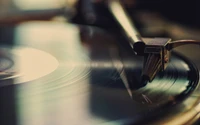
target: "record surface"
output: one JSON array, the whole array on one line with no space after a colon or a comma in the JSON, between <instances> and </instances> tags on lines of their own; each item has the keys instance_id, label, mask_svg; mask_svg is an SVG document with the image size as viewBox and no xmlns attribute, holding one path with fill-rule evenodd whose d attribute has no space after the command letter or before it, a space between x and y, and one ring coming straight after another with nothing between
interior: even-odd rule
<instances>
[{"instance_id":1,"label":"record surface","mask_svg":"<svg viewBox=\"0 0 200 125\"><path fill-rule=\"evenodd\" d=\"M99 29L90 27L76 26L65 24L41 22L31 22L22 24L15 28L13 39L13 45L1 47L0 58L1 58L0 65L1 74L0 75L0 108L1 112L0 123L4 124L23 125L49 124L62 125L70 124L75 125L114 124L112 125L123 124L138 123L143 122L143 119L149 119L145 122L151 121L161 113L165 114L166 110L171 110L176 114L180 114L189 109L187 100L192 98L193 101L190 101L190 106L196 106L199 99L199 92L194 91L198 88L199 74L195 66L189 61L183 57L177 54L172 54L171 62L165 72L158 74L154 80L146 86L136 90L132 89L132 98L125 88L125 83L130 82L134 85L139 81L141 73L143 59L129 53L129 48L123 47L118 43L120 40ZM187 107L180 110L183 105ZM176 110L170 109L176 106Z\"/></svg>"}]
</instances>

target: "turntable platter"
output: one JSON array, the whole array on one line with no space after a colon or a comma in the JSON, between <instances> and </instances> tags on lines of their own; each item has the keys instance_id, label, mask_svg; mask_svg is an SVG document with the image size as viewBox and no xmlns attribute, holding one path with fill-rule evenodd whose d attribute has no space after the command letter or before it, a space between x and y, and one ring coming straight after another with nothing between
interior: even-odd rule
<instances>
[{"instance_id":1,"label":"turntable platter","mask_svg":"<svg viewBox=\"0 0 200 125\"><path fill-rule=\"evenodd\" d=\"M1 73L6 73L13 72L9 75L0 80L0 123L17 125L54 124L64 125L68 124L77 125L91 125L98 124L109 125L137 123L147 119L145 122L151 121L161 113L165 112L170 109L174 114L169 117L174 117L190 110L197 105L199 98L199 91L196 91L199 80L199 74L196 67L189 61L183 57L175 53L172 54L172 58L169 67L165 72L158 75L153 82L144 87L137 90L133 90L133 98L130 97L124 85L124 81L133 82L137 82L140 76L142 65L142 58L129 54L123 52L118 45L115 37L100 29L91 27L77 26L67 24L40 22L30 22L16 26L13 40L15 44L7 47L2 47L3 54L8 56L3 56L12 63L9 67L4 69ZM22 69L25 69L25 75L20 75ZM162 120L168 119L164 117ZM189 102L187 100L194 100Z\"/></svg>"}]
</instances>

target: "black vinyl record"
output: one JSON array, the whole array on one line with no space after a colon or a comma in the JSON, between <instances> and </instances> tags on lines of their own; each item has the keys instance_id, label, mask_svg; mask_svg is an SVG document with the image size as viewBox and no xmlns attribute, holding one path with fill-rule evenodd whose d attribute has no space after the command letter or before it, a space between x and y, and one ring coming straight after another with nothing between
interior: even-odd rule
<instances>
[{"instance_id":1,"label":"black vinyl record","mask_svg":"<svg viewBox=\"0 0 200 125\"><path fill-rule=\"evenodd\" d=\"M198 114L198 110L193 113L190 118L182 121L177 121L178 116L184 116L186 112L193 111L194 107L198 106L199 94L198 88L199 76L198 70L190 61L176 53L173 53L168 67L165 71L158 74L153 81L142 88L131 90L131 97L125 86L127 82L133 85L137 83L140 79L143 61L142 57L135 56L126 45L122 46L120 37L115 37L104 31L94 27L76 26L62 23L44 22L28 22L15 27L12 46L2 46L0 50L0 109L1 113L0 118L0 124L25 125L41 125L45 124L60 125L100 125L111 125L153 123L186 123L192 119Z\"/></svg>"}]
</instances>

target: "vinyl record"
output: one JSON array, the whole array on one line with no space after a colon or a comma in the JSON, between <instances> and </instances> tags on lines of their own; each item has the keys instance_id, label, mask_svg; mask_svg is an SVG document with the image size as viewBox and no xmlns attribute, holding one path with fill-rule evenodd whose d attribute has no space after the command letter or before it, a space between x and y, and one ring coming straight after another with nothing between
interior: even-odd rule
<instances>
[{"instance_id":1,"label":"vinyl record","mask_svg":"<svg viewBox=\"0 0 200 125\"><path fill-rule=\"evenodd\" d=\"M139 81L141 73L143 58L132 55L128 48L120 46L120 40L106 32L97 28L81 26L77 26L59 23L39 22L29 22L15 27L13 39L14 46L1 46L0 63L0 68L1 72L0 76L0 108L1 112L0 119L1 124L25 125L46 124L67 125L65 124L78 125L88 125L101 124L106 125L115 124L133 124L145 122L155 122L155 118L159 118L160 114L164 115L162 118L163 121L168 118L165 112L168 111L176 112L169 117L173 117L190 110L190 108L179 109L183 105L188 106L187 100L196 95L191 102L194 108L199 98L199 92L196 91L199 80L199 74L196 67L189 61L180 55L173 53L170 63L165 72L159 73L153 81L146 86L136 90L132 88L132 98L124 85L129 82L134 85ZM175 107L176 109L170 109ZM145 121L142 119L148 119Z\"/></svg>"}]
</instances>

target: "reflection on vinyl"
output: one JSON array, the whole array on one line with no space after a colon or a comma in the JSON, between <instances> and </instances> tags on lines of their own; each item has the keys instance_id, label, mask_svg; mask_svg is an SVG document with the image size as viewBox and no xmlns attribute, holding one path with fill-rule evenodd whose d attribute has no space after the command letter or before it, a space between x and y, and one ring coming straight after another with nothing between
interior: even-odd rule
<instances>
[{"instance_id":1,"label":"reflection on vinyl","mask_svg":"<svg viewBox=\"0 0 200 125\"><path fill-rule=\"evenodd\" d=\"M42 51L31 48L27 48L23 47L24 48L17 47L10 49L12 48L8 48L4 47L5 48L0 48L2 52L1 59L1 64L0 66L2 74L1 80L11 79L15 79L15 83L13 84L18 84L34 80L46 75L50 73L56 69L58 65L58 63L55 57L53 57L47 53L46 53ZM3 86L3 84L0 85L1 86ZM45 63L48 62L47 64Z\"/></svg>"},{"instance_id":2,"label":"reflection on vinyl","mask_svg":"<svg viewBox=\"0 0 200 125\"><path fill-rule=\"evenodd\" d=\"M198 85L199 77L198 69L188 60L176 53L172 54L171 62L165 72L159 73L153 81L146 86L138 89L131 89L132 98L125 86L126 82L131 82L133 86L139 82L142 68L143 58L135 56L130 52L119 45L120 40L99 29L90 27L74 26L68 24L64 24L41 22L31 22L17 26L13 37L14 45L1 48L0 59L1 57L0 66L0 108L1 112L0 123L4 124L23 125L49 124L62 125L70 124L71 125L89 125L100 124L104 125L131 124L137 124L149 122L154 123L157 118L157 123L162 122L171 123L177 117L191 111L196 106L199 99ZM175 122L180 123L190 121L194 117L196 112L190 118ZM162 120L158 120L161 112L162 114ZM168 115L164 112L171 112L171 116Z\"/></svg>"}]
</instances>

